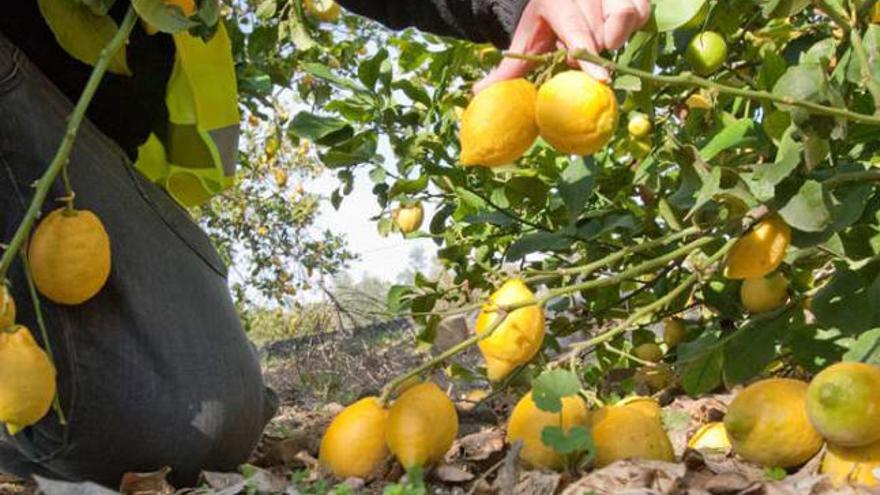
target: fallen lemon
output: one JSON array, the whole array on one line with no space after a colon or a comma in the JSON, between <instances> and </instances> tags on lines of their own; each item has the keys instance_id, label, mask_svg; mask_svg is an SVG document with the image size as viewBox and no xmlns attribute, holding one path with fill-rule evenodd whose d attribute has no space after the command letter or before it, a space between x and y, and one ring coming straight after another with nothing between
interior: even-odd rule
<instances>
[{"instance_id":1,"label":"fallen lemon","mask_svg":"<svg viewBox=\"0 0 880 495\"><path fill-rule=\"evenodd\" d=\"M848 484L855 484L873 487L880 485L880 441L863 447L842 447L829 444L821 465L820 472L828 476L836 488Z\"/></svg>"},{"instance_id":2,"label":"fallen lemon","mask_svg":"<svg viewBox=\"0 0 880 495\"><path fill-rule=\"evenodd\" d=\"M741 301L746 310L752 313L760 313L770 311L780 307L785 304L788 297L788 282L781 273L777 273L769 277L765 277L754 279L747 279L743 281L740 290Z\"/></svg>"},{"instance_id":3,"label":"fallen lemon","mask_svg":"<svg viewBox=\"0 0 880 495\"><path fill-rule=\"evenodd\" d=\"M730 450L732 446L723 422L713 422L701 426L688 441L688 447L694 450L701 450L725 452Z\"/></svg>"},{"instance_id":4,"label":"fallen lemon","mask_svg":"<svg viewBox=\"0 0 880 495\"><path fill-rule=\"evenodd\" d=\"M603 407L593 415L592 432L597 451L595 463L598 468L623 459L637 459L671 461L674 459L673 448L668 436L661 423L659 413L659 405L653 405L643 400L630 403Z\"/></svg>"},{"instance_id":5,"label":"fallen lemon","mask_svg":"<svg viewBox=\"0 0 880 495\"><path fill-rule=\"evenodd\" d=\"M641 360L656 363L662 360L664 354L660 346L652 342L644 343L634 348L633 355Z\"/></svg>"},{"instance_id":6,"label":"fallen lemon","mask_svg":"<svg viewBox=\"0 0 880 495\"><path fill-rule=\"evenodd\" d=\"M813 425L830 444L851 447L865 446L880 441L880 368L870 364L851 362L845 362L830 366L815 376L808 389L806 407Z\"/></svg>"},{"instance_id":7,"label":"fallen lemon","mask_svg":"<svg viewBox=\"0 0 880 495\"><path fill-rule=\"evenodd\" d=\"M10 327L15 323L16 315L16 308L14 300L6 286L0 283L0 332Z\"/></svg>"},{"instance_id":8,"label":"fallen lemon","mask_svg":"<svg viewBox=\"0 0 880 495\"><path fill-rule=\"evenodd\" d=\"M304 8L308 14L317 19L324 22L334 22L340 17L340 7L334 0L304 0Z\"/></svg>"},{"instance_id":9,"label":"fallen lemon","mask_svg":"<svg viewBox=\"0 0 880 495\"><path fill-rule=\"evenodd\" d=\"M45 352L39 346L28 329L19 325L13 332L0 332L0 421L5 423L10 434L14 435L24 428L37 422L48 412L56 393L55 369Z\"/></svg>"},{"instance_id":10,"label":"fallen lemon","mask_svg":"<svg viewBox=\"0 0 880 495\"><path fill-rule=\"evenodd\" d=\"M560 152L581 155L593 154L604 146L614 134L618 121L618 105L613 91L606 85L594 79L582 71L573 70L559 73L542 85L538 92L535 113L540 135Z\"/></svg>"},{"instance_id":11,"label":"fallen lemon","mask_svg":"<svg viewBox=\"0 0 880 495\"><path fill-rule=\"evenodd\" d=\"M791 229L779 215L773 215L762 220L736 242L727 257L724 275L732 279L751 279L762 278L777 268L783 260L791 240Z\"/></svg>"},{"instance_id":12,"label":"fallen lemon","mask_svg":"<svg viewBox=\"0 0 880 495\"><path fill-rule=\"evenodd\" d=\"M424 209L420 203L416 203L411 205L402 205L393 212L393 219L399 230L405 235L418 230L423 222Z\"/></svg>"},{"instance_id":13,"label":"fallen lemon","mask_svg":"<svg viewBox=\"0 0 880 495\"><path fill-rule=\"evenodd\" d=\"M805 404L807 384L799 380L775 378L757 382L747 387L736 396L730 405L724 421L724 425L735 452L746 460L767 467L789 468L803 464L819 451L824 441L810 423Z\"/></svg>"},{"instance_id":14,"label":"fallen lemon","mask_svg":"<svg viewBox=\"0 0 880 495\"><path fill-rule=\"evenodd\" d=\"M664 321L664 327L663 338L665 343L670 349L675 347L680 343L686 339L686 328L682 320L677 318L669 318Z\"/></svg>"},{"instance_id":15,"label":"fallen lemon","mask_svg":"<svg viewBox=\"0 0 880 495\"><path fill-rule=\"evenodd\" d=\"M488 378L492 381L501 380L517 367L529 361L541 348L545 332L545 317L542 309L536 305L530 305L511 311L490 336L479 342L479 347L486 361ZM499 306L511 306L535 301L535 296L521 279L511 279L503 284L496 292L491 295L489 303L484 306L477 319L475 328L476 334L482 334L489 330L501 316L499 314Z\"/></svg>"},{"instance_id":16,"label":"fallen lemon","mask_svg":"<svg viewBox=\"0 0 880 495\"><path fill-rule=\"evenodd\" d=\"M386 443L386 431L388 419L388 412L381 405L377 397L367 397L352 404L336 415L328 427L321 441L319 458L322 466L328 469L336 476L342 478L354 477L365 478L375 475L388 454Z\"/></svg>"},{"instance_id":17,"label":"fallen lemon","mask_svg":"<svg viewBox=\"0 0 880 495\"><path fill-rule=\"evenodd\" d=\"M428 382L408 388L392 405L389 412L386 440L389 448L404 468L423 467L440 461L452 445L458 433L458 416L453 403L445 393L434 383Z\"/></svg>"},{"instance_id":18,"label":"fallen lemon","mask_svg":"<svg viewBox=\"0 0 880 495\"><path fill-rule=\"evenodd\" d=\"M590 417L590 412L586 404L580 396L570 396L562 398L562 410L558 413L553 413L541 410L534 403L531 391L521 398L513 410L510 416L507 429L507 440L511 443L522 440L523 446L520 452L520 458L535 468L558 469L564 467L564 457L542 442L542 433L545 427L552 426L561 426L566 433L575 426L589 427Z\"/></svg>"},{"instance_id":19,"label":"fallen lemon","mask_svg":"<svg viewBox=\"0 0 880 495\"><path fill-rule=\"evenodd\" d=\"M520 158L533 144L538 135L538 130L535 120L535 103L538 92L532 83L524 79L514 79L493 84L476 95L466 108L461 118L460 142L461 146L461 164L467 166L484 166L491 167L509 164Z\"/></svg>"},{"instance_id":20,"label":"fallen lemon","mask_svg":"<svg viewBox=\"0 0 880 495\"><path fill-rule=\"evenodd\" d=\"M34 282L38 290L49 299L58 304L73 305L81 304L96 295L106 283L111 269L110 239L100 219L88 210L79 210L69 211L65 208L60 208L51 212L42 220L33 233L28 250L28 256Z\"/></svg>"}]
</instances>

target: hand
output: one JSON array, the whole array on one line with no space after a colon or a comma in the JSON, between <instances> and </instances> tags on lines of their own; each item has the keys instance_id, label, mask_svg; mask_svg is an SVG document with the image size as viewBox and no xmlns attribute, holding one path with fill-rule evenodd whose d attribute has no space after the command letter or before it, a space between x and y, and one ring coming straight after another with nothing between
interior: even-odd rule
<instances>
[{"instance_id":1,"label":"hand","mask_svg":"<svg viewBox=\"0 0 880 495\"><path fill-rule=\"evenodd\" d=\"M607 49L616 49L621 47L633 32L642 27L650 17L650 0L531 0L524 10L509 48L512 53L541 54L554 50L558 45L570 51L583 49L595 54ZM475 85L473 89L477 92L498 81L521 77L530 71L533 63L523 60L506 58L489 75ZM597 79L606 81L610 78L608 72L600 66L577 60L568 60L571 65L581 68Z\"/></svg>"}]
</instances>

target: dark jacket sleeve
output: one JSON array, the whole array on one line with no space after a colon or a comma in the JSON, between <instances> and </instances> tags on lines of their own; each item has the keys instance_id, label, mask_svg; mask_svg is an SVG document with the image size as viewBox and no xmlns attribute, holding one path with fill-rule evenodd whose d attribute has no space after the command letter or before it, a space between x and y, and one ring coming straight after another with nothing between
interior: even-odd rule
<instances>
[{"instance_id":1,"label":"dark jacket sleeve","mask_svg":"<svg viewBox=\"0 0 880 495\"><path fill-rule=\"evenodd\" d=\"M451 36L478 42L490 42L500 48L507 48L522 12L529 0L339 0L340 4L353 13L372 18L393 29L403 29L409 27L415 27L424 31L446 36Z\"/></svg>"}]
</instances>

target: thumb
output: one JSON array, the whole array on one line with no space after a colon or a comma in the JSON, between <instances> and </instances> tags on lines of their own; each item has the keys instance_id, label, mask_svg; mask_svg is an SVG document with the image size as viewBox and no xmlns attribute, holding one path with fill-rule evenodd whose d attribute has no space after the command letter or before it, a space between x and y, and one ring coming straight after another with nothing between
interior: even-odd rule
<instances>
[{"instance_id":1,"label":"thumb","mask_svg":"<svg viewBox=\"0 0 880 495\"><path fill-rule=\"evenodd\" d=\"M530 72L533 63L528 61L510 58L505 58L502 62L485 77L474 85L473 89L476 94L497 82L522 77Z\"/></svg>"}]
</instances>

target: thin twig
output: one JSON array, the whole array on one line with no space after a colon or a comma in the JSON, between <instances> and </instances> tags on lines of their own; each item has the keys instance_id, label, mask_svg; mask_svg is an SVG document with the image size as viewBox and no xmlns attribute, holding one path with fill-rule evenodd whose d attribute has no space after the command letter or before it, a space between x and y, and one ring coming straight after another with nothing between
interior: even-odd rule
<instances>
[{"instance_id":1,"label":"thin twig","mask_svg":"<svg viewBox=\"0 0 880 495\"><path fill-rule=\"evenodd\" d=\"M0 280L4 279L15 256L20 250L38 215L55 179L69 159L78 131L87 109L95 94L112 58L118 50L122 48L137 20L137 16L132 6L130 6L118 30L106 47L102 50L95 63L92 72L80 97L69 118L64 136L49 167L37 183L36 190L27 211L12 240L0 260Z\"/></svg>"}]
</instances>

